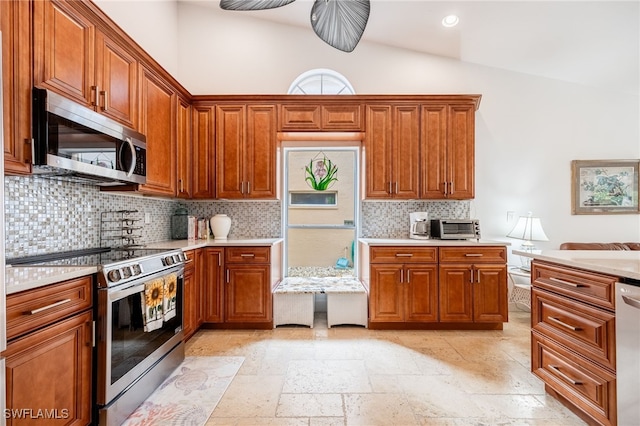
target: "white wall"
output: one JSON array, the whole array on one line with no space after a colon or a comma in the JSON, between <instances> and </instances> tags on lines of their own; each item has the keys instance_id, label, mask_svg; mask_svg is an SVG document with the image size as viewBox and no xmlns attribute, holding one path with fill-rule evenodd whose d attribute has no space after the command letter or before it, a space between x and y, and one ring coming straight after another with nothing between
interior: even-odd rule
<instances>
[{"instance_id":1,"label":"white wall","mask_svg":"<svg viewBox=\"0 0 640 426\"><path fill-rule=\"evenodd\" d=\"M197 5L180 3L178 7L178 80L194 94L255 93L285 93L290 84L299 74L312 68L332 68L345 75L359 94L384 93L465 93L482 94L476 127L476 196L472 210L473 216L480 219L484 238L507 240L504 236L515 222L507 223L507 211L515 211L517 216L531 211L539 216L551 241L537 245L542 248L556 248L562 241L640 241L640 215L571 215L571 160L640 158L639 96L608 92L580 85L461 62L363 42L351 53L344 53L330 47L316 37L312 30L268 23L244 16L231 14L222 19L211 11ZM160 37L156 47L160 49L164 41Z\"/></svg>"},{"instance_id":2,"label":"white wall","mask_svg":"<svg viewBox=\"0 0 640 426\"><path fill-rule=\"evenodd\" d=\"M121 0L95 0L93 1L148 53L166 69L174 78L178 79L178 3L174 0L137 0L133 1Z\"/></svg>"}]
</instances>

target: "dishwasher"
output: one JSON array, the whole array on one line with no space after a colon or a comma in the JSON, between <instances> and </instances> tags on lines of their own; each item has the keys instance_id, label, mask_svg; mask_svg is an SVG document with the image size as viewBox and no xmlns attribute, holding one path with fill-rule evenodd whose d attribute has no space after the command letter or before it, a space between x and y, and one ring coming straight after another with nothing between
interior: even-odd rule
<instances>
[{"instance_id":1,"label":"dishwasher","mask_svg":"<svg viewBox=\"0 0 640 426\"><path fill-rule=\"evenodd\" d=\"M640 281L628 279L623 282L616 283L615 291L616 295L616 340L617 372L616 376L617 384L617 417L619 426L633 426L640 425Z\"/></svg>"}]
</instances>

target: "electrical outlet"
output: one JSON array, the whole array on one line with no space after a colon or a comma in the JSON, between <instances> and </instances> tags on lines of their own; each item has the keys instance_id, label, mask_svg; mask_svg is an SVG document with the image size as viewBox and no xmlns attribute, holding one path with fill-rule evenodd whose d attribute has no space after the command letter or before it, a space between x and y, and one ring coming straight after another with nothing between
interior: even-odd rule
<instances>
[{"instance_id":1,"label":"electrical outlet","mask_svg":"<svg viewBox=\"0 0 640 426\"><path fill-rule=\"evenodd\" d=\"M144 221L145 224L149 224L151 221L151 216L149 212L145 212Z\"/></svg>"},{"instance_id":2,"label":"electrical outlet","mask_svg":"<svg viewBox=\"0 0 640 426\"><path fill-rule=\"evenodd\" d=\"M514 220L515 212L513 211L507 211L507 222L510 222Z\"/></svg>"}]
</instances>

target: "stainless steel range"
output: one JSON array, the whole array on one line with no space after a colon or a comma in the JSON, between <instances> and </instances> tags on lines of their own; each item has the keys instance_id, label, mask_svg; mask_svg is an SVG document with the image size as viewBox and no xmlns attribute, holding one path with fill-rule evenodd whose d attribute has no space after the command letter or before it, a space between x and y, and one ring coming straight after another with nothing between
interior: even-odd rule
<instances>
[{"instance_id":1,"label":"stainless steel range","mask_svg":"<svg viewBox=\"0 0 640 426\"><path fill-rule=\"evenodd\" d=\"M6 262L15 266L56 265L94 265L98 267L95 299L96 341L96 377L94 417L102 425L120 425L171 373L184 360L183 330L183 274L186 257L181 250L148 249L144 248L112 249L101 248L10 260Z\"/></svg>"}]
</instances>

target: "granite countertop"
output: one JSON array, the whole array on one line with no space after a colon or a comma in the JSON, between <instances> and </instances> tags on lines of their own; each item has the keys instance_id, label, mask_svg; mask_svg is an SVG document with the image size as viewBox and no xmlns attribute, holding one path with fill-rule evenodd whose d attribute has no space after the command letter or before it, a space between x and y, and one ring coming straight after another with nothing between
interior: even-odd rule
<instances>
[{"instance_id":1,"label":"granite countertop","mask_svg":"<svg viewBox=\"0 0 640 426\"><path fill-rule=\"evenodd\" d=\"M390 245L403 246L466 246L510 246L509 242L498 241L469 239L467 240L452 240L430 239L397 239L375 238L360 238L358 241L371 246L381 245L386 246Z\"/></svg>"},{"instance_id":2,"label":"granite countertop","mask_svg":"<svg viewBox=\"0 0 640 426\"><path fill-rule=\"evenodd\" d=\"M95 274L98 270L97 266L68 266L6 266L5 279L6 295L32 289L84 276ZM173 240L148 244L146 248L177 249L188 250L206 247L247 246L271 246L282 241L282 238L269 238L267 239L240 239L218 240L211 239L207 240Z\"/></svg>"},{"instance_id":3,"label":"granite countertop","mask_svg":"<svg viewBox=\"0 0 640 426\"><path fill-rule=\"evenodd\" d=\"M513 250L513 254L517 255L577 268L636 280L640 280L640 251L597 250L546 250L539 253L531 253L517 250Z\"/></svg>"},{"instance_id":4,"label":"granite countertop","mask_svg":"<svg viewBox=\"0 0 640 426\"><path fill-rule=\"evenodd\" d=\"M244 246L271 246L284 240L281 238L264 238L260 239L235 239L219 240L211 239L189 240L172 240L161 242L151 243L146 246L149 248L178 249L189 250L207 247L221 247Z\"/></svg>"},{"instance_id":5,"label":"granite countertop","mask_svg":"<svg viewBox=\"0 0 640 426\"><path fill-rule=\"evenodd\" d=\"M10 294L77 278L97 273L97 266L24 266L16 267L6 266L5 271L5 280L6 294Z\"/></svg>"}]
</instances>

